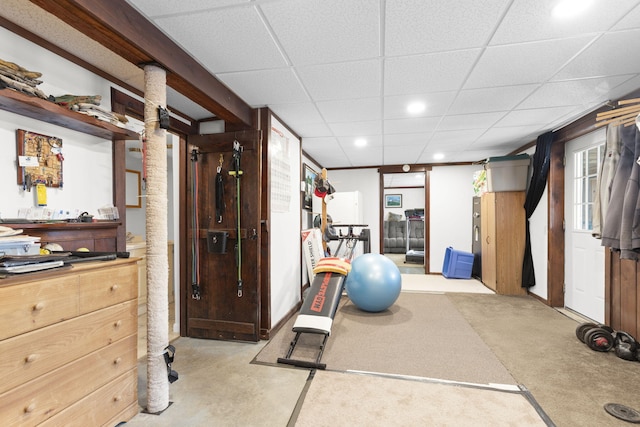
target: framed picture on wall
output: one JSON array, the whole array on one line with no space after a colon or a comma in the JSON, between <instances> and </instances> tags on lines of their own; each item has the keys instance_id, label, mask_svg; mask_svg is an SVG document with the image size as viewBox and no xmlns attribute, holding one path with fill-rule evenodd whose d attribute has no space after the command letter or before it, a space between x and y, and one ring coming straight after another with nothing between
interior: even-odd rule
<instances>
[{"instance_id":1,"label":"framed picture on wall","mask_svg":"<svg viewBox=\"0 0 640 427\"><path fill-rule=\"evenodd\" d=\"M303 197L303 209L308 210L312 210L313 198L315 188L314 187L314 181L318 173L306 164L303 163L304 194Z\"/></svg>"},{"instance_id":2,"label":"framed picture on wall","mask_svg":"<svg viewBox=\"0 0 640 427\"><path fill-rule=\"evenodd\" d=\"M142 208L141 199L141 173L138 171L126 169L126 208Z\"/></svg>"},{"instance_id":3,"label":"framed picture on wall","mask_svg":"<svg viewBox=\"0 0 640 427\"><path fill-rule=\"evenodd\" d=\"M385 196L385 208L401 208L402 206L402 195L400 194L388 194L386 195Z\"/></svg>"}]
</instances>

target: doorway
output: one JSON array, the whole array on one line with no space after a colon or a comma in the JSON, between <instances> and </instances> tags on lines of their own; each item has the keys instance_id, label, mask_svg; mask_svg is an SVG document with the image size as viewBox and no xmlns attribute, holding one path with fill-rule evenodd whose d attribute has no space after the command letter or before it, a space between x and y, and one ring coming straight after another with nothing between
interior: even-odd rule
<instances>
[{"instance_id":1,"label":"doorway","mask_svg":"<svg viewBox=\"0 0 640 427\"><path fill-rule=\"evenodd\" d=\"M381 246L381 253L390 258L399 269L402 274L424 274L426 270L425 262L428 258L426 251L427 234L425 184L426 180L425 171L405 172L385 172L381 171L381 217L382 221Z\"/></svg>"},{"instance_id":2,"label":"doorway","mask_svg":"<svg viewBox=\"0 0 640 427\"><path fill-rule=\"evenodd\" d=\"M604 129L588 134L566 143L565 196L565 306L570 309L597 322L604 322L605 311L604 249L598 240L592 236L593 224L593 210L600 164L603 155L606 134Z\"/></svg>"}]
</instances>

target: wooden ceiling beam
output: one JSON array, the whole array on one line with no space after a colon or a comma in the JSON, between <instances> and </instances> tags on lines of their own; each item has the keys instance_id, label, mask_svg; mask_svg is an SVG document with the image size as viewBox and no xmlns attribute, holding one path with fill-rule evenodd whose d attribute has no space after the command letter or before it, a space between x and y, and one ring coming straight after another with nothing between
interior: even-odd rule
<instances>
[{"instance_id":1,"label":"wooden ceiling beam","mask_svg":"<svg viewBox=\"0 0 640 427\"><path fill-rule=\"evenodd\" d=\"M167 84L180 93L227 122L237 125L253 127L253 109L187 53L124 0L111 0L107 2L99 0L29 0L33 3L130 62L139 66L148 63L156 63L167 71Z\"/></svg>"}]
</instances>

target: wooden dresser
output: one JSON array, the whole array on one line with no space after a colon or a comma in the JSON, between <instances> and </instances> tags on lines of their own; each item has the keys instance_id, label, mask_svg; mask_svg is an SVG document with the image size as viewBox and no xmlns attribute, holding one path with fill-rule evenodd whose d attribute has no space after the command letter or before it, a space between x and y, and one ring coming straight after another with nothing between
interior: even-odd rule
<instances>
[{"instance_id":1,"label":"wooden dresser","mask_svg":"<svg viewBox=\"0 0 640 427\"><path fill-rule=\"evenodd\" d=\"M40 426L113 426L122 421L127 421L138 413L137 392L137 313L138 272L135 258L101 262L77 263L72 267L0 279L0 379L0 425Z\"/></svg>"}]
</instances>

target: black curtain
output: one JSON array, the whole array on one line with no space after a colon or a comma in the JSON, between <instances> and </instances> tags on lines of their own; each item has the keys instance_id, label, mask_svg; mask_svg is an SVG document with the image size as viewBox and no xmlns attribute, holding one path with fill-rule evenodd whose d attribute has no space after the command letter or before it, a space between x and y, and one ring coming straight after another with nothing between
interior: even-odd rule
<instances>
[{"instance_id":1,"label":"black curtain","mask_svg":"<svg viewBox=\"0 0 640 427\"><path fill-rule=\"evenodd\" d=\"M533 261L531 249L529 219L534 212L540 200L545 189L550 165L550 155L552 142L554 137L553 132L548 132L539 136L536 143L536 149L533 158L533 171L524 206L526 214L526 232L525 249L522 270L522 287L528 288L535 286L535 278Z\"/></svg>"}]
</instances>

